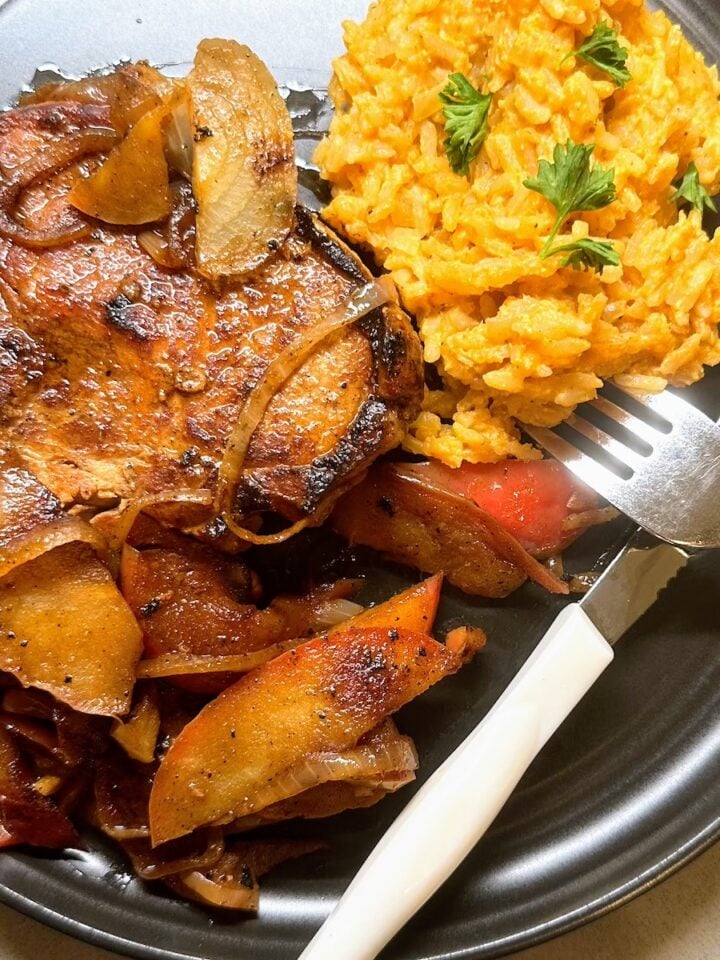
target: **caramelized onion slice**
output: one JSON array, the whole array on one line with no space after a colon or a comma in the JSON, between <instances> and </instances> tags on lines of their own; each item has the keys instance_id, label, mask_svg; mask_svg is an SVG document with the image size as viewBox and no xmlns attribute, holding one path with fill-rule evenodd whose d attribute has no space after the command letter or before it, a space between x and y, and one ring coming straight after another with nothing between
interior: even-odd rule
<instances>
[{"instance_id":1,"label":"caramelized onion slice","mask_svg":"<svg viewBox=\"0 0 720 960\"><path fill-rule=\"evenodd\" d=\"M189 100L185 97L181 97L175 104L170 113L166 131L166 149L168 161L171 170L190 181L192 177L193 153L193 134Z\"/></svg>"},{"instance_id":2,"label":"caramelized onion slice","mask_svg":"<svg viewBox=\"0 0 720 960\"><path fill-rule=\"evenodd\" d=\"M245 654L218 656L201 656L184 653L167 654L139 661L137 668L137 678L153 678L214 673L246 673L305 642L306 638L285 641Z\"/></svg>"},{"instance_id":3,"label":"caramelized onion slice","mask_svg":"<svg viewBox=\"0 0 720 960\"><path fill-rule=\"evenodd\" d=\"M31 159L20 166L0 183L0 235L30 248L43 248L61 245L85 236L93 229L86 219L69 211L59 226L46 229L34 229L18 221L13 214L22 191L37 180L46 178L71 163L85 156L110 150L117 140L116 131L109 125L110 116L107 108L86 104L81 114L82 104L55 104L52 108L60 114L67 113L66 130ZM79 125L84 113L86 117L86 125Z\"/></svg>"},{"instance_id":4,"label":"caramelized onion slice","mask_svg":"<svg viewBox=\"0 0 720 960\"><path fill-rule=\"evenodd\" d=\"M259 886L255 877L249 867L232 854L227 854L215 866L206 872L193 870L167 877L165 882L173 891L181 896L214 907L255 913L259 906Z\"/></svg>"},{"instance_id":5,"label":"caramelized onion slice","mask_svg":"<svg viewBox=\"0 0 720 960\"><path fill-rule=\"evenodd\" d=\"M104 532L109 550L108 565L115 576L119 568L122 549L137 518L150 507L161 504L183 503L210 506L212 502L212 494L208 489L186 490L178 489L151 494L132 500L124 501L118 508L98 514L93 518L92 523Z\"/></svg>"},{"instance_id":6,"label":"caramelized onion slice","mask_svg":"<svg viewBox=\"0 0 720 960\"><path fill-rule=\"evenodd\" d=\"M10 460L0 459L0 579L14 569L56 548L72 542L87 543L101 559L107 553L107 545L102 535L81 518L65 514L58 499L45 487L21 463Z\"/></svg>"},{"instance_id":7,"label":"caramelized onion slice","mask_svg":"<svg viewBox=\"0 0 720 960\"><path fill-rule=\"evenodd\" d=\"M131 860L136 873L145 880L153 880L184 872L205 870L216 864L224 853L224 840L222 831L217 828L207 828L190 835L153 848L146 837L123 841L122 846Z\"/></svg>"},{"instance_id":8,"label":"caramelized onion slice","mask_svg":"<svg viewBox=\"0 0 720 960\"><path fill-rule=\"evenodd\" d=\"M315 841L293 840L257 840L249 842L234 842L226 851L217 863L205 870L195 870L165 878L165 882L173 891L183 897L211 906L253 912L257 911L259 900L258 878L280 864L321 849L327 845Z\"/></svg>"},{"instance_id":9,"label":"caramelized onion slice","mask_svg":"<svg viewBox=\"0 0 720 960\"><path fill-rule=\"evenodd\" d=\"M418 756L413 742L409 737L401 735L391 718L365 736L357 746L338 752L312 754L275 777L254 793L252 803L245 809L238 810L238 818L267 810L269 819L277 819L270 808L274 805L325 783L350 780L368 782L375 786L398 780L396 788L409 781L402 777L390 778L391 774L412 774L418 768Z\"/></svg>"},{"instance_id":10,"label":"caramelized onion slice","mask_svg":"<svg viewBox=\"0 0 720 960\"><path fill-rule=\"evenodd\" d=\"M249 392L238 413L237 421L229 438L219 470L215 506L217 512L236 536L244 540L256 543L277 542L278 534L263 538L238 525L233 519L232 514L234 497L252 437L262 420L272 399L290 377L322 342L341 330L394 299L396 295L392 282L384 276L356 290L328 315L313 326L303 330L301 338L284 349L268 366L253 390ZM289 529L294 533L310 522L306 518ZM284 539L291 534L284 530Z\"/></svg>"}]
</instances>

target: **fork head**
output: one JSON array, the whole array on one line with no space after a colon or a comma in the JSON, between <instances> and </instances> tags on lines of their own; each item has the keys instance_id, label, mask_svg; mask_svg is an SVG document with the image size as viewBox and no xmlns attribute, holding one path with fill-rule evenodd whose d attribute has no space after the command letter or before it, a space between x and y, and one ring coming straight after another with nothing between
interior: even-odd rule
<instances>
[{"instance_id":1,"label":"fork head","mask_svg":"<svg viewBox=\"0 0 720 960\"><path fill-rule=\"evenodd\" d=\"M569 420L553 429L523 425L525 431L543 448L558 459L589 486L641 526L660 539L691 548L720 547L720 427L689 403L666 391L655 396L631 394L610 383L596 401L580 406Z\"/></svg>"}]
</instances>

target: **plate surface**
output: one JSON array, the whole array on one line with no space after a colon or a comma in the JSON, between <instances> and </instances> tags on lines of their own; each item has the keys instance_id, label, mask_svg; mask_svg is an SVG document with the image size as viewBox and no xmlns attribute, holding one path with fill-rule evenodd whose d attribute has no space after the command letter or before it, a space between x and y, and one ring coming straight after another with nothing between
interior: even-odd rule
<instances>
[{"instance_id":1,"label":"plate surface","mask_svg":"<svg viewBox=\"0 0 720 960\"><path fill-rule=\"evenodd\" d=\"M697 557L617 650L617 659L531 768L498 820L470 858L383 955L388 960L445 960L495 957L543 940L600 914L651 886L720 836L720 635L717 601L720 591L720 554ZM407 789L374 809L345 815L323 825L296 828L332 839L332 850L281 869L263 884L261 912L256 919L238 920L175 902L132 878L114 850L90 836L88 851L64 857L4 852L0 858L0 899L43 921L102 946L139 957L226 960L294 960L333 905L368 852L412 792ZM330 59L341 51L341 19L363 17L366 0L201 0L124 0L123 4L89 0L0 0L0 102L10 101L39 65L56 65L71 75L124 59L146 58L162 64L190 61L196 42L204 36L234 36L258 51L282 84L319 87L327 83ZM475 601L448 590L441 611L441 627L469 621L484 625L490 637L489 647L474 665L401 712L400 727L416 738L422 762L421 783L486 712L551 622L562 603L531 585L502 603ZM669 0L663 5L713 61L720 61L720 7L712 0ZM621 521L586 538L570 557L573 570L583 570L622 539L626 528ZM407 584L407 572L378 565L368 589L379 598ZM690 394L716 418L720 413L720 375L713 375Z\"/></svg>"}]
</instances>

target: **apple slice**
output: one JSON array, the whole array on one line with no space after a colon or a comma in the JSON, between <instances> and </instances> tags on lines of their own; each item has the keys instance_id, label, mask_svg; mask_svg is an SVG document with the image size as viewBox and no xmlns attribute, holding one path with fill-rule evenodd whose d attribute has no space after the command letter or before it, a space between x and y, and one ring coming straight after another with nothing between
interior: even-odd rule
<instances>
[{"instance_id":1,"label":"apple slice","mask_svg":"<svg viewBox=\"0 0 720 960\"><path fill-rule=\"evenodd\" d=\"M105 567L86 544L69 542L15 568L0 580L0 670L14 674L23 685L47 690L58 699L81 712L117 716L128 712L134 683L136 665L142 650L141 633L136 620Z\"/></svg>"},{"instance_id":2,"label":"apple slice","mask_svg":"<svg viewBox=\"0 0 720 960\"><path fill-rule=\"evenodd\" d=\"M255 811L254 795L272 778L310 754L348 748L393 712L460 667L464 659L426 635L406 630L373 628L348 630L312 640L249 673L207 705L181 732L164 758L156 776L150 798L150 828L154 845L183 835L205 824L226 822Z\"/></svg>"},{"instance_id":3,"label":"apple slice","mask_svg":"<svg viewBox=\"0 0 720 960\"><path fill-rule=\"evenodd\" d=\"M369 608L330 631L331 634L355 628L400 628L421 633L429 633L433 627L440 599L443 578L442 574L437 574L377 605Z\"/></svg>"}]
</instances>

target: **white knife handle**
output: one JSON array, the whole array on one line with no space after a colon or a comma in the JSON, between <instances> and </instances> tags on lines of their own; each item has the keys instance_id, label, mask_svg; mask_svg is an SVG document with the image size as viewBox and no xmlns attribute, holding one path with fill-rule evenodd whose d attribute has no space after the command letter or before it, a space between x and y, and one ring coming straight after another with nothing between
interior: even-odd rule
<instances>
[{"instance_id":1,"label":"white knife handle","mask_svg":"<svg viewBox=\"0 0 720 960\"><path fill-rule=\"evenodd\" d=\"M561 612L537 648L484 719L423 786L378 843L323 926L301 956L300 960L373 960L388 941L456 869L496 817L533 759L614 657L610 647L580 607L573 603Z\"/></svg>"}]
</instances>

